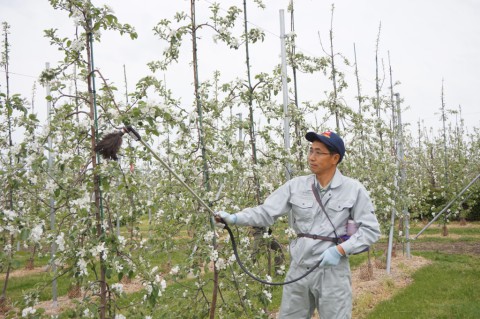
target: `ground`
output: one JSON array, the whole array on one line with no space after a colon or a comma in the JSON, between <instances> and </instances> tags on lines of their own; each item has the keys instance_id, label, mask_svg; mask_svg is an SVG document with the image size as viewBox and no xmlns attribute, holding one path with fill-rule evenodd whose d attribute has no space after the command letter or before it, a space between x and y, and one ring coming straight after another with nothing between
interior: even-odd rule
<instances>
[{"instance_id":1,"label":"ground","mask_svg":"<svg viewBox=\"0 0 480 319\"><path fill-rule=\"evenodd\" d=\"M357 319L365 318L369 311L373 309L375 305L384 300L391 298L394 293L412 282L412 274L420 268L428 265L430 261L419 256L405 257L405 247L397 243L396 250L396 256L392 257L390 271L387 275L385 261L380 258L370 260L370 265L366 263L357 268L352 271L352 285L354 297L354 306L352 318ZM422 242L411 241L411 251L439 251L444 253L461 254L469 254L480 255L480 242L463 242L457 241L446 243L436 241ZM66 296L62 296L58 298L58 306L54 308L51 301L43 302L37 305L37 307L44 308L47 314L54 314L68 308L73 304L72 300ZM9 277L26 276L35 273L47 271L46 267L38 267L30 270L22 269L16 270L11 273ZM134 281L124 284L124 290L126 293L140 290L142 287L140 283ZM386 244L377 244L374 248L378 251L386 251ZM277 313L271 313L272 319L277 317ZM455 234L449 234L448 237L454 239ZM5 274L0 274L0 279L4 278ZM439 235L428 235L434 237L439 237ZM312 318L318 318L317 315Z\"/></svg>"},{"instance_id":2,"label":"ground","mask_svg":"<svg viewBox=\"0 0 480 319\"><path fill-rule=\"evenodd\" d=\"M362 319L377 303L390 298L397 290L406 286L411 283L411 275L420 268L431 262L423 257L413 256L409 259L403 256L392 257L390 274L386 274L385 264L379 263L372 259L370 266L366 263L352 271L352 284L354 299L354 305L353 318ZM44 308L47 315L52 315L60 312L73 306L73 300L64 295L57 298L57 307L53 307L52 301L46 301L38 304L36 308ZM11 277L24 276L39 272L45 271L45 267L40 267L30 270L17 270L11 273ZM140 283L134 281L124 284L124 290L126 293L140 290L142 287ZM276 318L277 314L273 313L271 318ZM426 247L437 249L440 247ZM362 309L361 313L356 309ZM449 245L447 248L452 249Z\"/></svg>"}]
</instances>

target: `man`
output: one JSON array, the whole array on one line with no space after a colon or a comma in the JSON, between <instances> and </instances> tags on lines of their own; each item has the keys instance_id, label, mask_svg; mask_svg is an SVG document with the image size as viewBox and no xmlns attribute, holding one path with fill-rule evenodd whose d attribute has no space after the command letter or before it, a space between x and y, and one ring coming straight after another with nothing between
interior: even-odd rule
<instances>
[{"instance_id":1,"label":"man","mask_svg":"<svg viewBox=\"0 0 480 319\"><path fill-rule=\"evenodd\" d=\"M313 174L294 178L277 189L259 206L245 209L233 215L223 212L218 212L218 216L225 222L242 226L247 225L261 227L267 227L273 224L277 218L292 211L294 230L298 237L290 243L291 262L286 281L300 277L322 260L319 267L303 279L284 286L279 318L288 319L311 318L316 308L322 319L339 318L351 318L352 301L351 277L348 256L361 251L377 241L380 236L379 224L374 213L373 205L365 188L359 181L342 175L337 166L343 159L345 152L344 142L336 133L329 131L319 134L311 132L306 134L306 139L311 142L308 163ZM350 218L358 225L358 229L347 241L337 239L346 234L346 225ZM317 200L314 191L319 195Z\"/></svg>"}]
</instances>

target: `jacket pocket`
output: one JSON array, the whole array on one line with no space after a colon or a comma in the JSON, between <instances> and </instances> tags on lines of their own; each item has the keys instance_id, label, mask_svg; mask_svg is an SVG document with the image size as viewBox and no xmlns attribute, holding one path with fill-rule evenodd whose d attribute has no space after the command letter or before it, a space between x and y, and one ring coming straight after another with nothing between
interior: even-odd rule
<instances>
[{"instance_id":1,"label":"jacket pocket","mask_svg":"<svg viewBox=\"0 0 480 319\"><path fill-rule=\"evenodd\" d=\"M328 204L327 211L334 224L341 223L344 219L345 221L345 227L346 225L346 221L350 216L351 209L353 206L355 201L352 199L348 200L331 200Z\"/></svg>"},{"instance_id":2,"label":"jacket pocket","mask_svg":"<svg viewBox=\"0 0 480 319\"><path fill-rule=\"evenodd\" d=\"M300 232L308 232L312 225L314 213L313 208L313 201L310 197L302 196L292 196L290 200L290 205L291 203L292 208L294 223Z\"/></svg>"}]
</instances>

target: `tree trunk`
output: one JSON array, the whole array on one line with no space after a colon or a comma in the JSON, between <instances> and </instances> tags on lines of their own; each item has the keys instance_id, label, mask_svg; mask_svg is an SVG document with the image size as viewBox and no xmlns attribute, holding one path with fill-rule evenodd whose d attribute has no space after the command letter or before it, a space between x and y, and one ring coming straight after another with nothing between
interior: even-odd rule
<instances>
[{"instance_id":1,"label":"tree trunk","mask_svg":"<svg viewBox=\"0 0 480 319\"><path fill-rule=\"evenodd\" d=\"M0 306L5 306L6 300L6 292L8 284L10 272L11 270L11 261L13 257L13 251L14 237L12 234L10 237L10 242L11 248L9 254L10 254L9 259L7 264L7 268L5 277L5 281L2 289L2 293L0 297Z\"/></svg>"},{"instance_id":2,"label":"tree trunk","mask_svg":"<svg viewBox=\"0 0 480 319\"><path fill-rule=\"evenodd\" d=\"M203 112L199 88L200 84L199 83L198 58L197 53L196 17L195 12L195 0L191 0L191 21L192 43L192 60L194 75L194 83L195 95L198 117L199 141L202 153L203 175L203 184L206 191L209 192L210 190L209 171L208 167L206 147L204 138L203 117ZM218 271L216 265L216 261L213 261L214 273L214 284L212 294L212 299L210 307L210 317L211 319L215 318L216 305L218 292ZM212 240L214 249L217 249L217 245L215 237ZM210 219L210 223L212 230L215 230L215 226L212 219Z\"/></svg>"},{"instance_id":3,"label":"tree trunk","mask_svg":"<svg viewBox=\"0 0 480 319\"><path fill-rule=\"evenodd\" d=\"M445 223L442 228L442 236L446 237L446 235L447 237L449 233L448 229L448 225Z\"/></svg>"}]
</instances>

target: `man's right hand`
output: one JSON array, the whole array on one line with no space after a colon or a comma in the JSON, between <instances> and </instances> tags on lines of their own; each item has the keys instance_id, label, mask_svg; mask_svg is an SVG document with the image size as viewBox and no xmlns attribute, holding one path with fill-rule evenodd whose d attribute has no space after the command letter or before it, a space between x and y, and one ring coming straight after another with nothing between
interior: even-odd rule
<instances>
[{"instance_id":1,"label":"man's right hand","mask_svg":"<svg viewBox=\"0 0 480 319\"><path fill-rule=\"evenodd\" d=\"M230 224L234 225L236 223L237 217L235 214L230 214L224 211L218 211L217 213L216 211L215 218L216 222L220 223L225 222L226 224Z\"/></svg>"}]
</instances>

